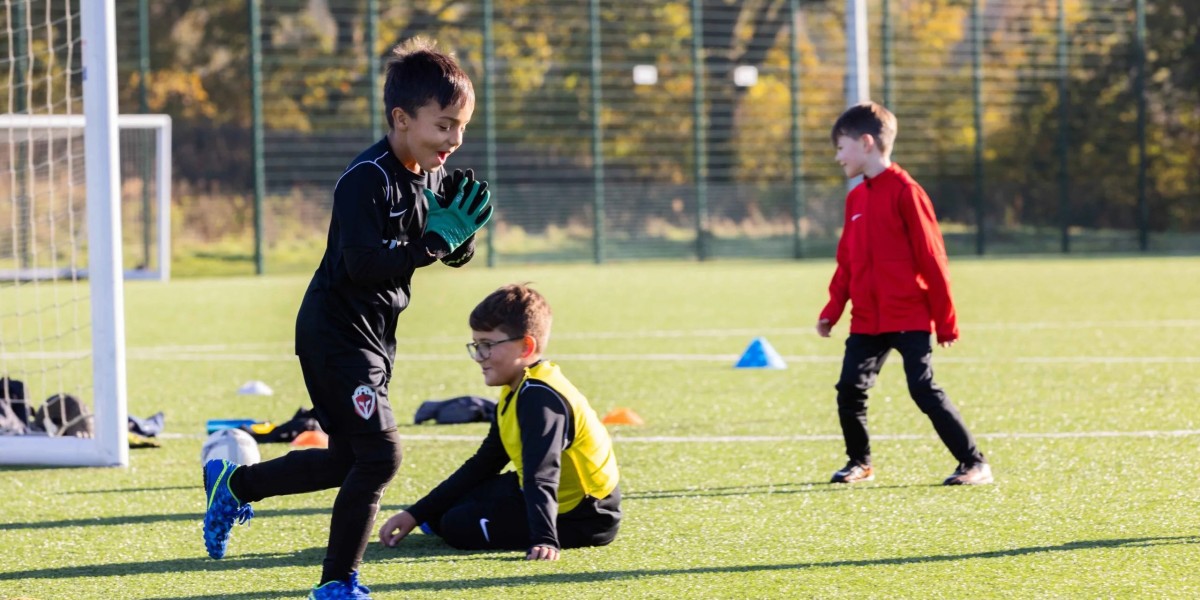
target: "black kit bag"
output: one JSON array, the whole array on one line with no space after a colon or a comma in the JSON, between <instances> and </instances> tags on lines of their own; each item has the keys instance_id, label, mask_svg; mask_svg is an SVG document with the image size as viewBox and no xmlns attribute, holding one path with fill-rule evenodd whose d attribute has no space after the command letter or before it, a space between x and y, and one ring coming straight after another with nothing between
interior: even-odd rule
<instances>
[{"instance_id":1,"label":"black kit bag","mask_svg":"<svg viewBox=\"0 0 1200 600\"><path fill-rule=\"evenodd\" d=\"M438 424L454 424L474 422L488 422L492 420L496 410L496 401L476 396L461 396L445 400L429 400L422 403L416 412L414 418L414 424L420 424L426 421L433 420Z\"/></svg>"},{"instance_id":2,"label":"black kit bag","mask_svg":"<svg viewBox=\"0 0 1200 600\"><path fill-rule=\"evenodd\" d=\"M51 436L69 436L89 438L93 437L93 420L92 416L78 399L68 394L57 394L47 399L45 403L36 411L34 427L39 427Z\"/></svg>"},{"instance_id":3,"label":"black kit bag","mask_svg":"<svg viewBox=\"0 0 1200 600\"><path fill-rule=\"evenodd\" d=\"M27 432L29 423L29 412L25 397L24 384L20 381L5 377L0 379L0 435L22 435Z\"/></svg>"}]
</instances>

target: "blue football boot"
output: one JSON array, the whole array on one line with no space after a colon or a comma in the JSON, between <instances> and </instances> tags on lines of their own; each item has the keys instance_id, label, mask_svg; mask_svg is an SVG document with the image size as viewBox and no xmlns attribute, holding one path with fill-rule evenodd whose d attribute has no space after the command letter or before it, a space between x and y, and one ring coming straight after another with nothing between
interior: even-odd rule
<instances>
[{"instance_id":1,"label":"blue football boot","mask_svg":"<svg viewBox=\"0 0 1200 600\"><path fill-rule=\"evenodd\" d=\"M313 588L308 596L309 600L370 600L370 589L359 583L357 571L353 571L348 582L334 580Z\"/></svg>"},{"instance_id":2,"label":"blue football boot","mask_svg":"<svg viewBox=\"0 0 1200 600\"><path fill-rule=\"evenodd\" d=\"M203 524L203 531L206 548L209 556L214 559L220 559L225 555L231 530L235 522L244 523L254 516L253 510L248 503L243 503L234 496L229 486L230 475L240 466L226 460L208 460L203 469L204 484L206 496L206 511Z\"/></svg>"}]
</instances>

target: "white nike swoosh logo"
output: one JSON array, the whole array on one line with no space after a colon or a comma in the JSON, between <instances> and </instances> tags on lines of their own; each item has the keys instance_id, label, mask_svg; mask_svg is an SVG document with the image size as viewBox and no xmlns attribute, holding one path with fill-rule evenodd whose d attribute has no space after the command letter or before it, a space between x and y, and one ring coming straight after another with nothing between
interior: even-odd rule
<instances>
[{"instance_id":1,"label":"white nike swoosh logo","mask_svg":"<svg viewBox=\"0 0 1200 600\"><path fill-rule=\"evenodd\" d=\"M851 219L853 221L852 222L856 220L862 216L861 212L857 214L854 214Z\"/></svg>"},{"instance_id":2,"label":"white nike swoosh logo","mask_svg":"<svg viewBox=\"0 0 1200 600\"><path fill-rule=\"evenodd\" d=\"M486 518L482 518L478 521L483 532L484 537L486 541L490 543L490 537L488 532L487 525L489 520Z\"/></svg>"},{"instance_id":3,"label":"white nike swoosh logo","mask_svg":"<svg viewBox=\"0 0 1200 600\"><path fill-rule=\"evenodd\" d=\"M403 209L398 212L389 212L389 217L393 218L402 216L403 214L407 212L407 209Z\"/></svg>"}]
</instances>

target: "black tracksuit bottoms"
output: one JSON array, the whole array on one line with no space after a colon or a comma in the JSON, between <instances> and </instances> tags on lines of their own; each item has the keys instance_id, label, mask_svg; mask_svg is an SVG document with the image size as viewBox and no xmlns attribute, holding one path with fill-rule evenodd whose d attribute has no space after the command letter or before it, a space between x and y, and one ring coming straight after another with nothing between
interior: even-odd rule
<instances>
[{"instance_id":1,"label":"black tracksuit bottoms","mask_svg":"<svg viewBox=\"0 0 1200 600\"><path fill-rule=\"evenodd\" d=\"M527 518L527 504L515 471L509 471L491 477L456 502L440 517L427 524L452 547L465 550L494 549L528 550L530 546L530 531ZM557 538L562 549L606 545L614 541L622 515L620 504L621 495L619 485L610 495L602 499L588 497L570 511L556 516Z\"/></svg>"},{"instance_id":2,"label":"black tracksuit bottoms","mask_svg":"<svg viewBox=\"0 0 1200 600\"><path fill-rule=\"evenodd\" d=\"M400 466L402 457L401 443L394 424L380 420L381 415L390 421L391 410L386 397L388 375L384 369L351 367L341 368L317 364L302 358L301 364L319 422L329 435L328 449L295 450L272 460L238 468L230 479L231 491L243 502L255 502L269 497L340 488L333 506L326 554L320 584L334 580L346 581L358 567L370 538L382 495ZM355 414L351 401L351 392L362 384L374 389L378 405L369 421Z\"/></svg>"},{"instance_id":3,"label":"black tracksuit bottoms","mask_svg":"<svg viewBox=\"0 0 1200 600\"><path fill-rule=\"evenodd\" d=\"M928 416L941 440L960 465L972 465L985 460L957 409L943 390L933 380L931 333L923 331L904 331L874 335L852 333L848 338L840 377L836 386L838 410L848 458L861 464L871 464L871 450L867 425L867 392L875 383L878 375L892 349L897 350L902 357L909 393L921 411Z\"/></svg>"}]
</instances>

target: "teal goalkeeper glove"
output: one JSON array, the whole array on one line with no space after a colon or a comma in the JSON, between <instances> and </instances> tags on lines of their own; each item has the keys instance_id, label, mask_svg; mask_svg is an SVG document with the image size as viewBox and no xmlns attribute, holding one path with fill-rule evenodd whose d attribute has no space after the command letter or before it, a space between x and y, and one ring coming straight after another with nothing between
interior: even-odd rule
<instances>
[{"instance_id":1,"label":"teal goalkeeper glove","mask_svg":"<svg viewBox=\"0 0 1200 600\"><path fill-rule=\"evenodd\" d=\"M461 178L455 176L454 180L459 184L456 190L452 189L446 190L446 196L453 192L454 196L448 200L427 189L423 190L428 202L429 211L425 232L435 234L442 238L453 252L488 222L493 214L490 204L490 193L487 189L487 183L478 181L469 175Z\"/></svg>"}]
</instances>

